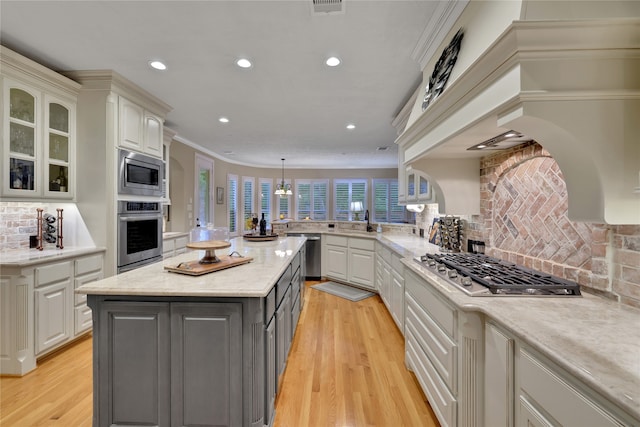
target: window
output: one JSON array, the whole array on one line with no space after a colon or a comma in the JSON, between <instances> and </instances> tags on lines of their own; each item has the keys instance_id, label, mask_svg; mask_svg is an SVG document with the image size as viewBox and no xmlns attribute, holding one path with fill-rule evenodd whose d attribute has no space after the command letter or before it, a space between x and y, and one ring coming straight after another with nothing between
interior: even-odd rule
<instances>
[{"instance_id":1,"label":"window","mask_svg":"<svg viewBox=\"0 0 640 427\"><path fill-rule=\"evenodd\" d=\"M354 179L350 180L334 180L334 216L335 220L350 221L356 217L355 212L351 212L351 202L361 201L362 203L364 211L368 209L366 194L367 194L367 181L362 179ZM364 219L364 212L358 212L359 219Z\"/></svg>"},{"instance_id":2,"label":"window","mask_svg":"<svg viewBox=\"0 0 640 427\"><path fill-rule=\"evenodd\" d=\"M237 235L238 231L238 179L237 175L233 175L229 174L228 177L227 189L228 195L228 214L229 234L233 236Z\"/></svg>"},{"instance_id":3,"label":"window","mask_svg":"<svg viewBox=\"0 0 640 427\"><path fill-rule=\"evenodd\" d=\"M281 197L276 195L277 214L283 218L291 218L291 196ZM289 180L285 180L285 183L291 184Z\"/></svg>"},{"instance_id":4,"label":"window","mask_svg":"<svg viewBox=\"0 0 640 427\"><path fill-rule=\"evenodd\" d=\"M373 192L374 202L372 220L374 222L393 222L400 223L405 221L405 211L404 206L398 205L398 183L397 179L373 179Z\"/></svg>"},{"instance_id":5,"label":"window","mask_svg":"<svg viewBox=\"0 0 640 427\"><path fill-rule=\"evenodd\" d=\"M255 178L251 177L243 177L242 180L242 205L243 209L242 213L243 223L244 230L250 230L252 226L251 221L253 213L257 214L254 207L254 196Z\"/></svg>"},{"instance_id":6,"label":"window","mask_svg":"<svg viewBox=\"0 0 640 427\"><path fill-rule=\"evenodd\" d=\"M328 180L296 180L296 190L295 194L297 202L297 219L303 219L307 217L316 220L327 220Z\"/></svg>"},{"instance_id":7,"label":"window","mask_svg":"<svg viewBox=\"0 0 640 427\"><path fill-rule=\"evenodd\" d=\"M272 179L260 178L259 183L260 188L259 201L259 211L260 217L263 213L267 224L270 224L272 221L271 213L272 199L273 188L272 190L273 183Z\"/></svg>"}]
</instances>

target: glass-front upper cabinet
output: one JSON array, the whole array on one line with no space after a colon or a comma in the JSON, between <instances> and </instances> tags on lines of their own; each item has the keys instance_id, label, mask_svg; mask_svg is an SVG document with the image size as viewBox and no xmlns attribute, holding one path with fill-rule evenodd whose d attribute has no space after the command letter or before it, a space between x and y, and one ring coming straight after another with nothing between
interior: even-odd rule
<instances>
[{"instance_id":1,"label":"glass-front upper cabinet","mask_svg":"<svg viewBox=\"0 0 640 427\"><path fill-rule=\"evenodd\" d=\"M72 104L65 103L50 96L45 96L45 122L47 126L45 130L45 192L47 196L68 198L73 194L71 186L74 180L72 175L73 171L71 167L73 156L73 135L75 111Z\"/></svg>"},{"instance_id":2,"label":"glass-front upper cabinet","mask_svg":"<svg viewBox=\"0 0 640 427\"><path fill-rule=\"evenodd\" d=\"M3 145L2 182L2 195L9 197L30 197L72 199L74 195L75 117L75 103L71 100L65 100L11 79L3 78L2 87L3 91L3 141L10 142Z\"/></svg>"},{"instance_id":3,"label":"glass-front upper cabinet","mask_svg":"<svg viewBox=\"0 0 640 427\"><path fill-rule=\"evenodd\" d=\"M6 194L24 195L35 194L39 191L38 184L39 175L38 171L39 167L38 160L40 156L39 149L39 129L41 119L39 113L39 100L35 92L24 86L16 83L6 82L4 89L4 132L3 139L10 144L4 144L4 166L3 189Z\"/></svg>"}]
</instances>

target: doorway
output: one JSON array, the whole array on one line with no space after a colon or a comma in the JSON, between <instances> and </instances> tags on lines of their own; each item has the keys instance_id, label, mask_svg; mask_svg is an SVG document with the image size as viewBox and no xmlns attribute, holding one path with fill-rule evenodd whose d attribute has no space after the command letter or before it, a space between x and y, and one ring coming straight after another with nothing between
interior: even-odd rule
<instances>
[{"instance_id":1,"label":"doorway","mask_svg":"<svg viewBox=\"0 0 640 427\"><path fill-rule=\"evenodd\" d=\"M214 167L212 159L196 154L195 181L195 214L196 218L200 225L204 227L209 223L214 223L214 184L213 180L214 174Z\"/></svg>"}]
</instances>

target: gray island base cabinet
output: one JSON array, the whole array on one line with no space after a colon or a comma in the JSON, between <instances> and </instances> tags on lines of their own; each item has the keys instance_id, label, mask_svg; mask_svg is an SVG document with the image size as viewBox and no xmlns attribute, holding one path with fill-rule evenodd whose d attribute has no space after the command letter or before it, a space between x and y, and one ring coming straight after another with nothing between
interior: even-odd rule
<instances>
[{"instance_id":1,"label":"gray island base cabinet","mask_svg":"<svg viewBox=\"0 0 640 427\"><path fill-rule=\"evenodd\" d=\"M99 362L94 365L94 374L99 390L94 418L98 426L139 425L212 425L243 425L243 388L249 391L255 386L261 387L262 367L261 352L262 344L260 299L233 299L235 301L195 300L184 302L168 301L161 298L133 301L89 295L89 304L100 319L94 327L94 351ZM252 425L262 425L262 407L260 399L254 400L249 394L248 398L255 410ZM249 378L243 378L243 366L251 365ZM243 342L243 324L247 324L248 342ZM243 358L243 346L251 351ZM243 387L241 380L253 380Z\"/></svg>"},{"instance_id":2,"label":"gray island base cabinet","mask_svg":"<svg viewBox=\"0 0 640 427\"><path fill-rule=\"evenodd\" d=\"M304 281L299 269L304 263L304 252L295 252L284 269L278 269L279 277L265 297L251 296L170 295L147 293L111 293L107 280L92 287L86 299L93 313L94 393L93 426L257 426L272 425L275 415L274 404L299 316ZM164 274L160 280L178 281L186 278L154 270L160 267L148 266L149 275ZM260 269L259 260L246 265Z\"/></svg>"}]
</instances>

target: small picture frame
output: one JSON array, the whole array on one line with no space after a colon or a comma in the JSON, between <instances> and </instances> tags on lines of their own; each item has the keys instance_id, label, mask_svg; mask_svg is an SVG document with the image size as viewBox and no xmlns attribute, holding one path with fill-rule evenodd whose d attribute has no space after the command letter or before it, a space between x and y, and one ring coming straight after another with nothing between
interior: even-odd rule
<instances>
[{"instance_id":1,"label":"small picture frame","mask_svg":"<svg viewBox=\"0 0 640 427\"><path fill-rule=\"evenodd\" d=\"M222 187L216 187L216 203L219 204L223 204L224 202L224 188Z\"/></svg>"}]
</instances>

